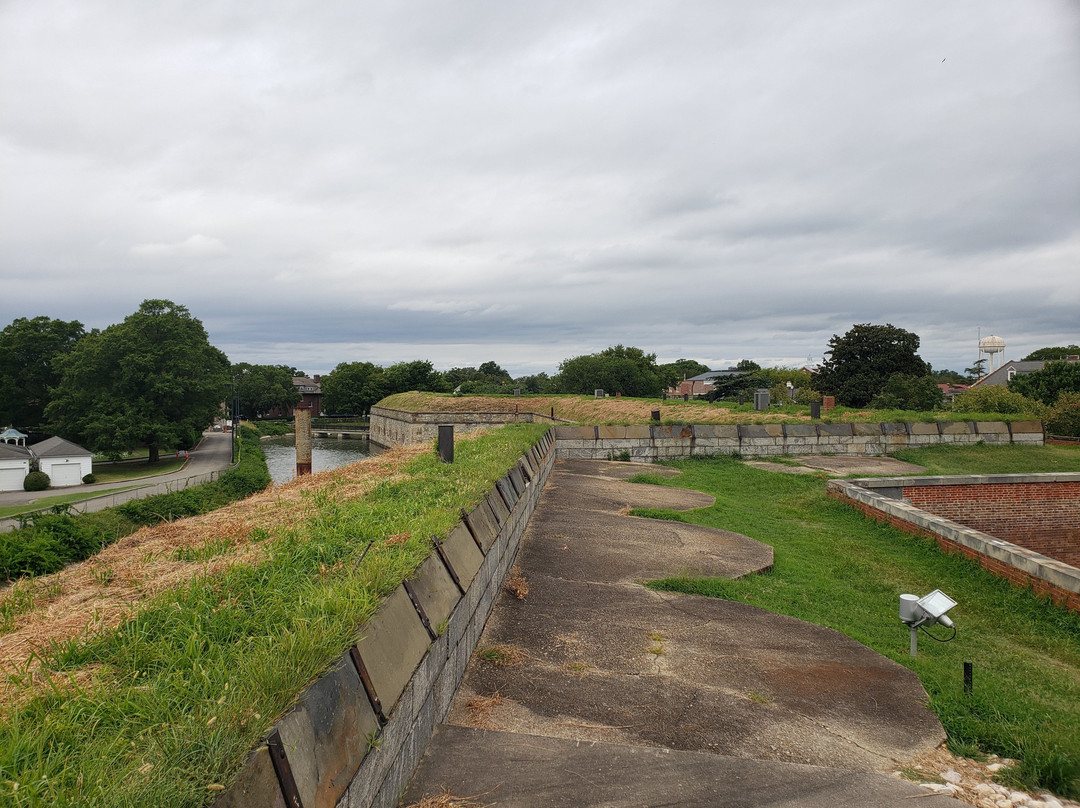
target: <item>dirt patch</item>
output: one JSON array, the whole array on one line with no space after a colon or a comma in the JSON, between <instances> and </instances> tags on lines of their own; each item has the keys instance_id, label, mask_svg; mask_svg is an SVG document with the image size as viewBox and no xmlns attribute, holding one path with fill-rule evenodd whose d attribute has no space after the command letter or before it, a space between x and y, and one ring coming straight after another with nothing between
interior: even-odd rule
<instances>
[{"instance_id":1,"label":"dirt patch","mask_svg":"<svg viewBox=\"0 0 1080 808\"><path fill-rule=\"evenodd\" d=\"M823 470L831 474L843 476L857 475L874 476L896 476L920 474L926 471L924 467L885 456L876 457L852 456L800 456L793 459L808 468Z\"/></svg>"}]
</instances>

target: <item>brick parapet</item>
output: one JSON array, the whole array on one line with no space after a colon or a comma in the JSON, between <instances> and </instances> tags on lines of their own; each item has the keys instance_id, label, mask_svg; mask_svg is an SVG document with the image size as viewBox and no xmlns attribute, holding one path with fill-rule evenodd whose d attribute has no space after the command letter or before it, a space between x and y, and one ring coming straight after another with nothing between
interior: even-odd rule
<instances>
[{"instance_id":1,"label":"brick parapet","mask_svg":"<svg viewBox=\"0 0 1080 808\"><path fill-rule=\"evenodd\" d=\"M854 506L871 518L888 523L906 532L934 539L944 551L964 555L990 571L1072 610L1080 612L1080 569L1060 559L925 510L907 500L889 496L913 482L913 478L875 478L863 480L830 480L827 493ZM969 492L976 490L970 486L1039 485L1075 485L1080 483L1080 475L1049 475L984 475L958 478L940 477L917 478L919 488L947 491L951 488L966 488ZM1016 483L1004 482L1011 477Z\"/></svg>"}]
</instances>

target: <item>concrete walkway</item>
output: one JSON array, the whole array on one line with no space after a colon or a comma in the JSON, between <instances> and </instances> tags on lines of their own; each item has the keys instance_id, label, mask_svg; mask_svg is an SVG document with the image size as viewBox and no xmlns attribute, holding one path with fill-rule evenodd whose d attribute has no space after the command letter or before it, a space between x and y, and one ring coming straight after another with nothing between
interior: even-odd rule
<instances>
[{"instance_id":1,"label":"concrete walkway","mask_svg":"<svg viewBox=\"0 0 1080 808\"><path fill-rule=\"evenodd\" d=\"M219 472L229 468L232 456L232 433L206 432L198 444L190 452L189 459L179 471L126 481L55 488L51 488L43 492L28 492L24 491L0 492L0 506L32 504L37 500L72 493L83 494L91 498L72 503L72 511L92 512L155 494L167 492L206 481ZM13 519L0 519L0 532L18 527L18 520ZM112 490L118 488L127 488L127 490L95 497L95 492Z\"/></svg>"},{"instance_id":2,"label":"concrete walkway","mask_svg":"<svg viewBox=\"0 0 1080 808\"><path fill-rule=\"evenodd\" d=\"M898 764L943 742L942 727L925 706L925 694L914 674L837 632L734 602L653 592L640 581L668 575L736 577L770 568L772 549L744 536L675 522L637 519L626 514L631 506L681 509L708 506L713 499L697 492L628 483L620 479L640 472L665 473L660 467L590 461L559 461L522 542L518 559L528 591L523 600L503 591L445 725L438 728L404 798L405 805L444 791L497 806L776 806L899 806L960 804L888 775Z\"/></svg>"}]
</instances>

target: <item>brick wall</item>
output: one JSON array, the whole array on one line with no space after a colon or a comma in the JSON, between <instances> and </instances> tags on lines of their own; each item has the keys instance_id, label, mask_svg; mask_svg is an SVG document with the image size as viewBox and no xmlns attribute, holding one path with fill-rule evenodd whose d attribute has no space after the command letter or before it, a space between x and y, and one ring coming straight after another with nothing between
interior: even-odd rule
<instances>
[{"instance_id":1,"label":"brick wall","mask_svg":"<svg viewBox=\"0 0 1080 808\"><path fill-rule=\"evenodd\" d=\"M1080 568L1080 482L1025 482L1027 483L959 485L903 486L903 497L917 507L967 526L1020 545Z\"/></svg>"}]
</instances>

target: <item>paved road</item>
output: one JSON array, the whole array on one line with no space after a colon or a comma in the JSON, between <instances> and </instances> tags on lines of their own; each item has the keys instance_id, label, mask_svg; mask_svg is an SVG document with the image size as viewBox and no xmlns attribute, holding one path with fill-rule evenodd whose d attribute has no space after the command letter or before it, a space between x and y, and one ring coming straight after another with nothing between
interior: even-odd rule
<instances>
[{"instance_id":1,"label":"paved road","mask_svg":"<svg viewBox=\"0 0 1080 808\"><path fill-rule=\"evenodd\" d=\"M230 466L232 450L232 433L206 432L197 446L191 450L188 461L181 470L129 482L115 482L50 489L45 492L0 492L0 506L31 504L38 499L70 493L84 493L90 496L96 491L104 491L130 485L138 487L72 504L73 511L97 511L135 499L166 492L207 481ZM2 519L0 523L0 531L11 530L19 525L16 519Z\"/></svg>"}]
</instances>

